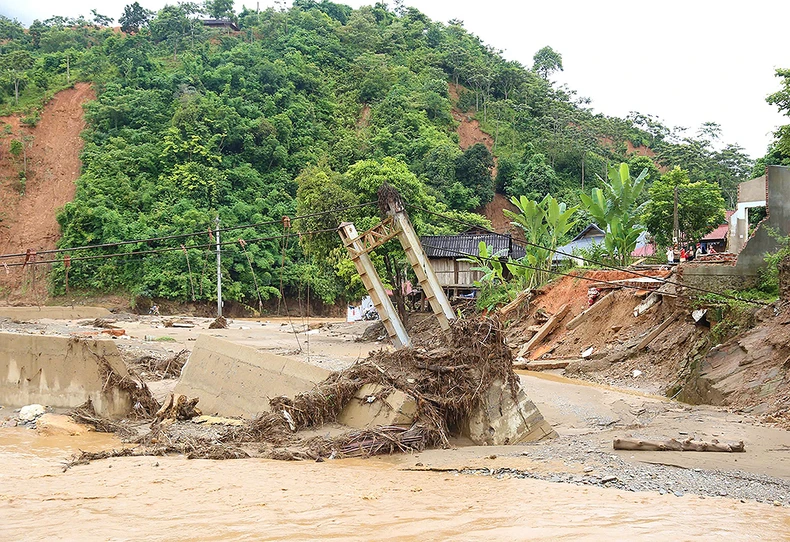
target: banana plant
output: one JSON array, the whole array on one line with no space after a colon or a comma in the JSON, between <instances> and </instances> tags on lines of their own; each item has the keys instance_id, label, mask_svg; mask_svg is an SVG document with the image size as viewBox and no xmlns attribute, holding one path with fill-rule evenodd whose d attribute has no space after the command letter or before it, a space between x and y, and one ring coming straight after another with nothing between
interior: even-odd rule
<instances>
[{"instance_id":1,"label":"banana plant","mask_svg":"<svg viewBox=\"0 0 790 542\"><path fill-rule=\"evenodd\" d=\"M509 264L508 268L514 276L524 279L530 287L542 284L548 281L555 251L560 243L575 225L574 215L578 211L578 207L569 207L550 195L546 195L540 202L528 199L524 196L511 198L511 202L518 208L519 214L505 209L504 214L511 219L513 224L523 230L527 242L525 249L526 255L522 263L536 268L527 272L523 270L517 272L518 267L517 262Z\"/></svg>"},{"instance_id":2,"label":"banana plant","mask_svg":"<svg viewBox=\"0 0 790 542\"><path fill-rule=\"evenodd\" d=\"M505 283L504 268L501 259L507 255L507 249L503 249L495 252L492 246L487 245L484 241L480 241L478 248L478 256L471 256L458 259L460 261L469 262L476 265L470 268L471 271L478 271L484 273L480 280L474 281L475 286L480 287L486 284Z\"/></svg>"},{"instance_id":3,"label":"banana plant","mask_svg":"<svg viewBox=\"0 0 790 542\"><path fill-rule=\"evenodd\" d=\"M602 188L593 189L590 195L580 194L583 207L586 211L606 233L604 242L609 254L613 255L620 265L626 265L635 247L640 234L645 230L638 222L645 204L637 206L636 204L645 186L648 170L644 169L637 178L632 178L627 163L621 163L619 167L613 166L608 169L608 183L599 177Z\"/></svg>"}]
</instances>

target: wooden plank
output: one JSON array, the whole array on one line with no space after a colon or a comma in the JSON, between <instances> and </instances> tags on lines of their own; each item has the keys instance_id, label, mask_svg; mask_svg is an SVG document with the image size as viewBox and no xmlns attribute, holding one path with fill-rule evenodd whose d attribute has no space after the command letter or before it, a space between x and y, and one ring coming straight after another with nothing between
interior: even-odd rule
<instances>
[{"instance_id":1,"label":"wooden plank","mask_svg":"<svg viewBox=\"0 0 790 542\"><path fill-rule=\"evenodd\" d=\"M519 352L519 356L522 357L538 344L554 330L569 311L570 309L570 304L566 304L558 310L542 327L526 344L522 346Z\"/></svg>"},{"instance_id":2,"label":"wooden plank","mask_svg":"<svg viewBox=\"0 0 790 542\"><path fill-rule=\"evenodd\" d=\"M506 319L509 314L513 311L519 308L525 301L529 301L531 297L531 290L524 290L517 295L515 299L506 305L499 309L499 316Z\"/></svg>"},{"instance_id":3,"label":"wooden plank","mask_svg":"<svg viewBox=\"0 0 790 542\"><path fill-rule=\"evenodd\" d=\"M655 328L644 337L640 342L637 347L637 351L644 349L646 347L654 340L670 325L678 319L678 314L667 319Z\"/></svg>"},{"instance_id":4,"label":"wooden plank","mask_svg":"<svg viewBox=\"0 0 790 542\"><path fill-rule=\"evenodd\" d=\"M521 369L533 371L538 371L558 369L564 369L574 360L568 359L558 359L536 360L524 360L513 361L513 367L516 369Z\"/></svg>"},{"instance_id":5,"label":"wooden plank","mask_svg":"<svg viewBox=\"0 0 790 542\"><path fill-rule=\"evenodd\" d=\"M614 299L613 293L605 296L594 304L592 306L575 317L566 325L566 329L571 330L575 329L577 327L592 316L604 310L610 306Z\"/></svg>"}]
</instances>

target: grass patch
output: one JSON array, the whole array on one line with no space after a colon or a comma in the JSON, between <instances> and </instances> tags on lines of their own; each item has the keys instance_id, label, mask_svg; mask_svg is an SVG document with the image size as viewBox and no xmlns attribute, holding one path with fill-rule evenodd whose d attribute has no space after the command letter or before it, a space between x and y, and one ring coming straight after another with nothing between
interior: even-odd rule
<instances>
[{"instance_id":1,"label":"grass patch","mask_svg":"<svg viewBox=\"0 0 790 542\"><path fill-rule=\"evenodd\" d=\"M176 339L172 337L168 336L161 336L154 339L154 340L158 342L176 342Z\"/></svg>"}]
</instances>

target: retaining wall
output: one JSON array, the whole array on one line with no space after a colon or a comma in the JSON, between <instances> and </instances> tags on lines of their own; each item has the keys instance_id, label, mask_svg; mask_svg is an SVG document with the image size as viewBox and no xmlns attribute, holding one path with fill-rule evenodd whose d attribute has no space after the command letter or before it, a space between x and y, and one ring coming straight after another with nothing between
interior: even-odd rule
<instances>
[{"instance_id":1,"label":"retaining wall","mask_svg":"<svg viewBox=\"0 0 790 542\"><path fill-rule=\"evenodd\" d=\"M4 307L0 306L0 318L5 317L23 321L27 321L43 319L87 319L107 317L111 315L109 310L101 307L61 306L42 306Z\"/></svg>"},{"instance_id":2,"label":"retaining wall","mask_svg":"<svg viewBox=\"0 0 790 542\"><path fill-rule=\"evenodd\" d=\"M198 406L204 413L232 417L237 416L252 417L269 409L269 399L281 395L292 397L301 392L309 390L329 376L330 371L286 357L264 352L208 335L200 335L175 388L175 393L200 398Z\"/></svg>"},{"instance_id":3,"label":"retaining wall","mask_svg":"<svg viewBox=\"0 0 790 542\"><path fill-rule=\"evenodd\" d=\"M112 418L124 417L131 409L132 403L129 393L116 389L103 390L107 373L100 363L103 358L114 371L122 376L129 375L115 343L107 339L81 339L59 336L31 335L11 333L0 333L0 405L13 408L35 403L56 408L75 408L90 398L97 413Z\"/></svg>"}]
</instances>

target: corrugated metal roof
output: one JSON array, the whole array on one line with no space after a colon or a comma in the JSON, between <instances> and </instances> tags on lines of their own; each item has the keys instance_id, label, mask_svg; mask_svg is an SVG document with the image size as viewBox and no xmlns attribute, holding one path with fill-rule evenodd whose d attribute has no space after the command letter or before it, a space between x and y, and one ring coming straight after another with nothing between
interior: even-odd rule
<instances>
[{"instance_id":1,"label":"corrugated metal roof","mask_svg":"<svg viewBox=\"0 0 790 542\"><path fill-rule=\"evenodd\" d=\"M607 233L599 227L595 223L591 223L581 232L575 237L570 242L578 241L585 238L589 238L604 237Z\"/></svg>"},{"instance_id":2,"label":"corrugated metal roof","mask_svg":"<svg viewBox=\"0 0 790 542\"><path fill-rule=\"evenodd\" d=\"M717 227L711 232L704 236L701 240L707 241L722 240L727 239L729 232L729 225L730 217L736 212L733 210L727 210L725 213L725 222Z\"/></svg>"},{"instance_id":3,"label":"corrugated metal roof","mask_svg":"<svg viewBox=\"0 0 790 542\"><path fill-rule=\"evenodd\" d=\"M436 236L420 236L420 241L428 258L446 258L459 259L468 255L479 256L479 245L481 241L493 248L494 253L503 251L504 256L518 259L524 256L524 248L513 243L510 235L492 234L467 234Z\"/></svg>"},{"instance_id":4,"label":"corrugated metal roof","mask_svg":"<svg viewBox=\"0 0 790 542\"><path fill-rule=\"evenodd\" d=\"M704 236L701 240L706 241L710 241L727 239L729 231L729 224L724 224L719 226L711 232Z\"/></svg>"}]
</instances>

